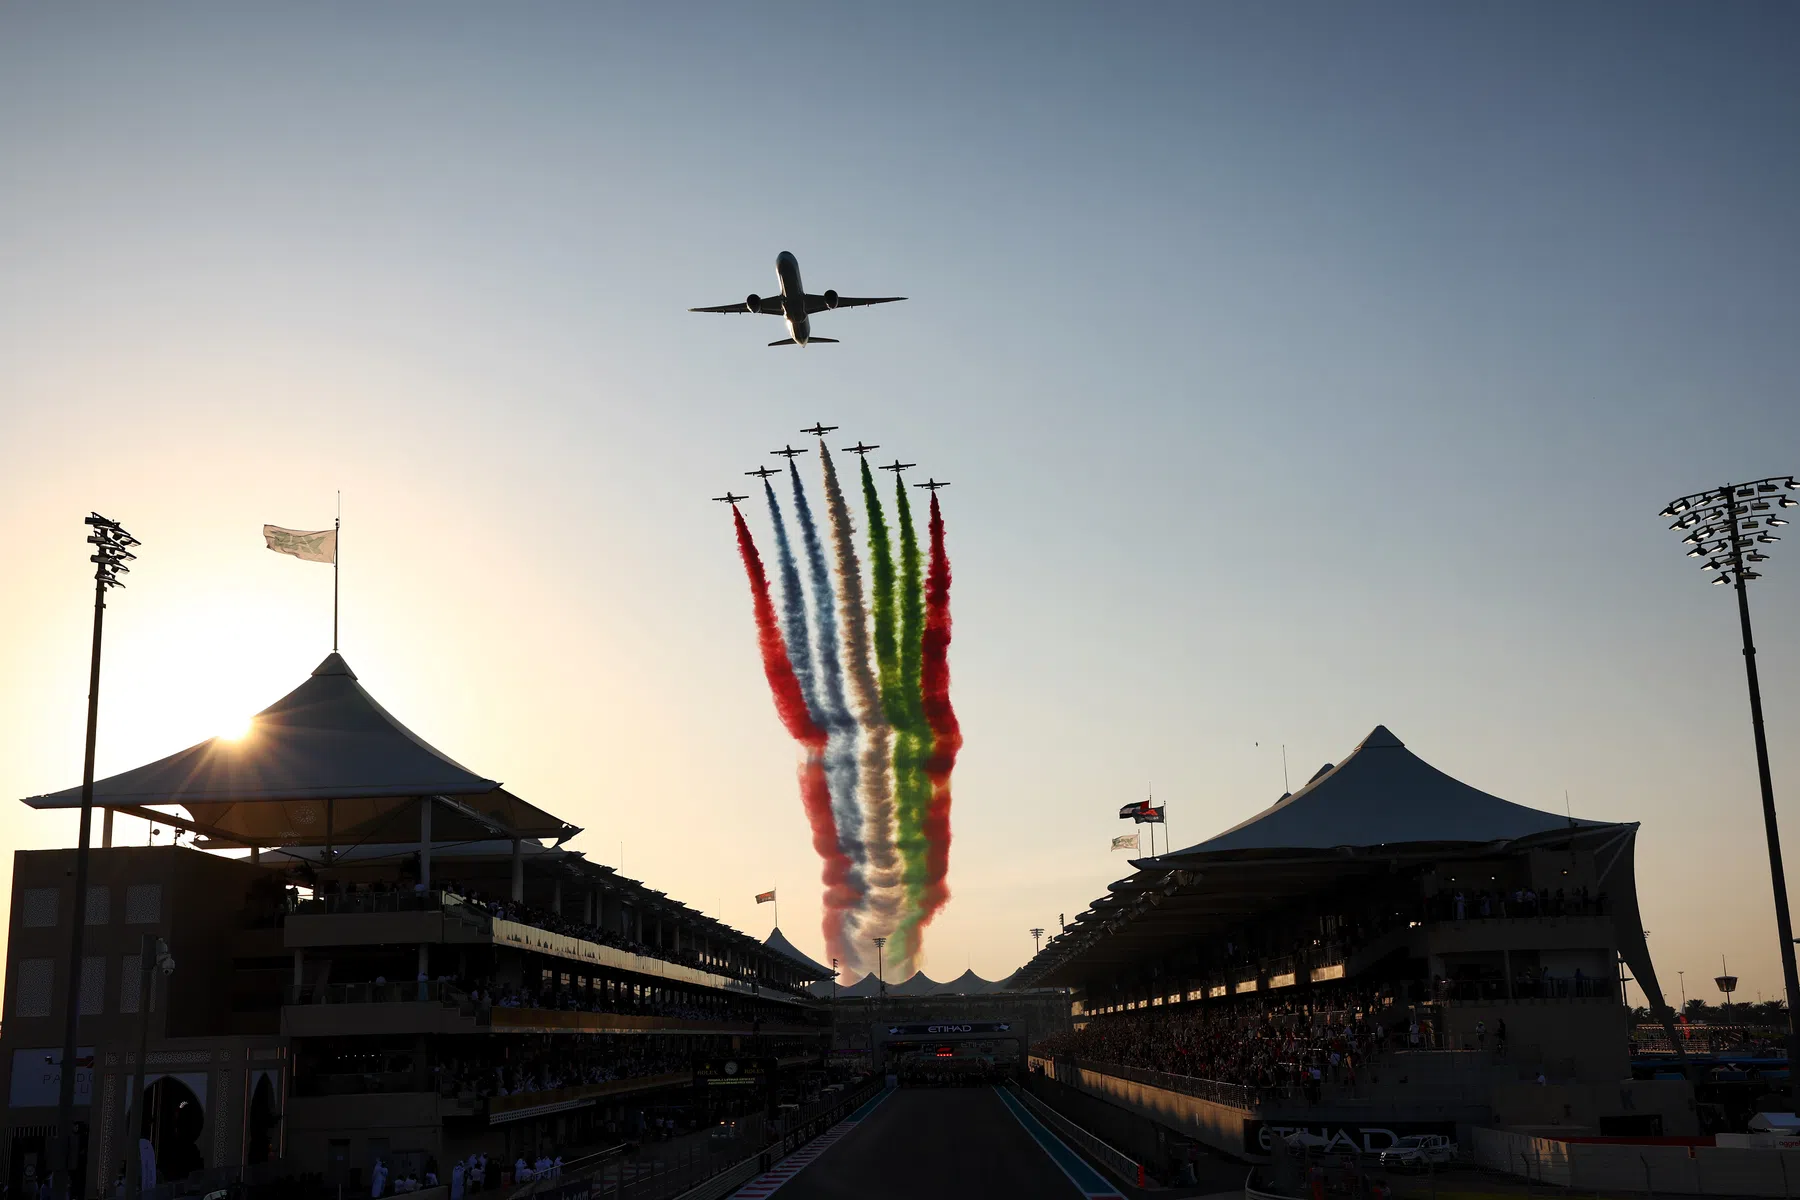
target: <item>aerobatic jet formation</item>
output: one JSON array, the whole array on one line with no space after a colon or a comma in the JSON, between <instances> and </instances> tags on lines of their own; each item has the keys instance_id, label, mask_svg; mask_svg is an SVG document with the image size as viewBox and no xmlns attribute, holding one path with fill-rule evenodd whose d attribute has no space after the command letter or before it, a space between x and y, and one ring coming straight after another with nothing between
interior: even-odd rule
<instances>
[{"instance_id":1,"label":"aerobatic jet formation","mask_svg":"<svg viewBox=\"0 0 1800 1200\"><path fill-rule=\"evenodd\" d=\"M848 453L855 453L860 456L864 456L876 449L880 448L878 444L866 445L860 442L852 447L843 447L842 451Z\"/></svg>"},{"instance_id":2,"label":"aerobatic jet formation","mask_svg":"<svg viewBox=\"0 0 1800 1200\"><path fill-rule=\"evenodd\" d=\"M778 470L764 466L744 473L749 476L755 476L765 480L773 476L780 474Z\"/></svg>"},{"instance_id":3,"label":"aerobatic jet formation","mask_svg":"<svg viewBox=\"0 0 1800 1200\"><path fill-rule=\"evenodd\" d=\"M950 481L936 481L934 477L928 480L928 482L915 484L915 488L926 489L934 491L946 486L950 486Z\"/></svg>"},{"instance_id":4,"label":"aerobatic jet formation","mask_svg":"<svg viewBox=\"0 0 1800 1200\"><path fill-rule=\"evenodd\" d=\"M765 297L752 293L742 303L708 307L690 308L690 312L778 315L784 318L790 336L768 345L805 345L815 342L837 343L838 339L812 336L809 317L817 312L901 301L907 297L845 297L830 289L821 294L806 294L802 284L797 260L791 252L783 251L777 257L776 266L780 288L779 296Z\"/></svg>"},{"instance_id":5,"label":"aerobatic jet formation","mask_svg":"<svg viewBox=\"0 0 1800 1200\"><path fill-rule=\"evenodd\" d=\"M723 496L711 498L717 502L723 502L735 505L735 504L749 498L745 495L736 495L728 492Z\"/></svg>"},{"instance_id":6,"label":"aerobatic jet formation","mask_svg":"<svg viewBox=\"0 0 1800 1200\"><path fill-rule=\"evenodd\" d=\"M834 431L840 427L834 426L826 426L821 423L816 423L814 426L802 429L800 432L821 438L827 433Z\"/></svg>"},{"instance_id":7,"label":"aerobatic jet formation","mask_svg":"<svg viewBox=\"0 0 1800 1200\"><path fill-rule=\"evenodd\" d=\"M770 451L771 455L776 455L791 459L808 452L805 448L796 449L787 444L783 449Z\"/></svg>"},{"instance_id":8,"label":"aerobatic jet formation","mask_svg":"<svg viewBox=\"0 0 1800 1200\"><path fill-rule=\"evenodd\" d=\"M915 467L917 463L902 463L897 459L891 464L883 465L878 469L895 472L897 474L903 471Z\"/></svg>"}]
</instances>

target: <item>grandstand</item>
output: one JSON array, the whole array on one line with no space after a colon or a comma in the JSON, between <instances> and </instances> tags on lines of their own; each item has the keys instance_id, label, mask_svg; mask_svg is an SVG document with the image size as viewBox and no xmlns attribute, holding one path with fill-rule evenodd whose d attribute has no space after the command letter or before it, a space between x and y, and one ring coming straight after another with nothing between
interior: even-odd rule
<instances>
[{"instance_id":1,"label":"grandstand","mask_svg":"<svg viewBox=\"0 0 1800 1200\"><path fill-rule=\"evenodd\" d=\"M830 975L778 932L763 943L563 845L580 830L438 753L383 709L335 652L299 687L260 715L242 741L215 740L96 783L95 804L108 812L106 844L93 850L79 991L78 1131L87 1152L76 1195L107 1195L140 1133L150 1141L162 1179L221 1189L271 1164L365 1196L375 1162L421 1177L478 1151L501 1164L639 1137L651 1112L664 1132L743 1110L769 1108L800 1079L823 1079L831 1015L806 987ZM10 1195L35 1195L56 1120L75 851L16 852L0 1066L10 1099L4 1143ZM195 846L110 846L110 813L118 810L193 834ZM141 995L140 957L147 935L166 941L175 972ZM705 1088L707 1063L754 1058L753 1087ZM131 1103L140 1035L148 1038L144 1095ZM27 800L37 808L73 808L74 790Z\"/></svg>"},{"instance_id":2,"label":"grandstand","mask_svg":"<svg viewBox=\"0 0 1800 1200\"><path fill-rule=\"evenodd\" d=\"M1425 763L1379 726L1339 765L1326 765L1302 788L1211 840L1141 860L1015 975L1014 986L1074 988L1075 1029L1036 1044L1035 1068L1226 1150L1256 1155L1273 1129L1306 1125L1367 1148L1406 1132L1449 1132L1472 1123L1610 1133L1691 1132L1693 1096L1683 1080L1631 1080L1621 960L1666 1026L1669 1021L1639 920L1633 862L1637 824L1586 820L1520 806L1471 787Z\"/></svg>"}]
</instances>

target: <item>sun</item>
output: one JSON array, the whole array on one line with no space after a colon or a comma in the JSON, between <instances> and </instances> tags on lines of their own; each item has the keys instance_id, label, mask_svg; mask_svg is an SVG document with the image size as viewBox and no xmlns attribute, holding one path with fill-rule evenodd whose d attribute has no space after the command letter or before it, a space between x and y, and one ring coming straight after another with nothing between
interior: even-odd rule
<instances>
[{"instance_id":1,"label":"sun","mask_svg":"<svg viewBox=\"0 0 1800 1200\"><path fill-rule=\"evenodd\" d=\"M221 729L217 736L222 740L233 742L241 741L251 733L254 727L254 716L246 715L239 719L235 719L228 721L225 728Z\"/></svg>"}]
</instances>

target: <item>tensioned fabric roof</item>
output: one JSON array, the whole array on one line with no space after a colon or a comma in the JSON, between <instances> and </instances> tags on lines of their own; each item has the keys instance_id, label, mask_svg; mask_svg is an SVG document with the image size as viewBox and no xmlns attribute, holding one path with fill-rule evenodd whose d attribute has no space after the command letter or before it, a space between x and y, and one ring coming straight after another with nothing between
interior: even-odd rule
<instances>
[{"instance_id":1,"label":"tensioned fabric roof","mask_svg":"<svg viewBox=\"0 0 1800 1200\"><path fill-rule=\"evenodd\" d=\"M1341 764L1325 767L1297 792L1214 838L1157 857L1132 860L1136 873L1115 883L1041 950L1011 981L1017 986L1072 985L1165 954L1205 938L1222 936L1242 922L1330 884L1385 874L1397 865L1543 845L1580 845L1595 852L1601 884L1610 890L1614 928L1621 952L1657 1008L1663 1005L1638 913L1633 856L1637 824L1592 821L1518 805L1462 783L1420 759L1384 726L1377 726Z\"/></svg>"},{"instance_id":2,"label":"tensioned fabric roof","mask_svg":"<svg viewBox=\"0 0 1800 1200\"><path fill-rule=\"evenodd\" d=\"M1340 765L1325 768L1301 789L1231 829L1194 846L1160 856L1162 863L1231 854L1252 856L1271 851L1379 846L1400 843L1480 843L1516 839L1552 830L1604 825L1518 805L1462 783L1420 759L1384 726L1377 726Z\"/></svg>"},{"instance_id":3,"label":"tensioned fabric roof","mask_svg":"<svg viewBox=\"0 0 1800 1200\"><path fill-rule=\"evenodd\" d=\"M834 973L830 968L819 963L793 945L782 933L777 925L763 944L770 950L793 960L821 979L829 981Z\"/></svg>"},{"instance_id":4,"label":"tensioned fabric roof","mask_svg":"<svg viewBox=\"0 0 1800 1200\"><path fill-rule=\"evenodd\" d=\"M495 781L473 773L434 748L388 713L361 685L341 655L333 651L300 686L257 715L248 734L239 741L216 737L163 759L95 782L94 804L130 812L154 805L179 805L189 810L194 828L223 840L259 845L347 845L366 840L397 841L419 826L420 800L435 797L433 838L546 837L564 841L580 830L509 793ZM80 788L25 799L35 808L68 808L80 805Z\"/></svg>"}]
</instances>

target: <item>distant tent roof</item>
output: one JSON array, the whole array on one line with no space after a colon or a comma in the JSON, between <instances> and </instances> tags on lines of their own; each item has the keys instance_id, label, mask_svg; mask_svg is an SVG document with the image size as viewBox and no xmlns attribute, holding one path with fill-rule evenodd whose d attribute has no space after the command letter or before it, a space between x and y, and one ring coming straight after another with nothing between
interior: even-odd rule
<instances>
[{"instance_id":1,"label":"distant tent roof","mask_svg":"<svg viewBox=\"0 0 1800 1200\"><path fill-rule=\"evenodd\" d=\"M976 974L971 968L955 979L936 988L936 994L955 994L970 995L990 993L1002 989L1002 984L984 979Z\"/></svg>"},{"instance_id":2,"label":"distant tent roof","mask_svg":"<svg viewBox=\"0 0 1800 1200\"><path fill-rule=\"evenodd\" d=\"M188 810L197 829L223 840L266 845L347 845L366 840L396 841L417 828L420 797L442 797L434 817L433 836L451 839L503 836L569 838L580 830L506 792L496 781L474 774L422 740L391 715L362 688L342 656L333 651L300 686L257 715L248 734L237 741L216 737L163 759L95 782L94 804L129 811L151 805L180 805ZM68 808L80 805L80 788L25 799L35 808Z\"/></svg>"},{"instance_id":3,"label":"distant tent roof","mask_svg":"<svg viewBox=\"0 0 1800 1200\"><path fill-rule=\"evenodd\" d=\"M1516 839L1540 833L1607 824L1577 819L1512 803L1460 782L1417 757L1384 726L1377 726L1341 764L1322 770L1301 789L1240 824L1204 842L1160 856L1155 862L1172 867L1193 856L1253 857L1270 851L1426 843L1481 843Z\"/></svg>"},{"instance_id":4,"label":"distant tent roof","mask_svg":"<svg viewBox=\"0 0 1800 1200\"><path fill-rule=\"evenodd\" d=\"M905 996L923 996L939 991L943 985L927 976L924 972L918 971L902 982L888 986L887 990L890 995Z\"/></svg>"},{"instance_id":5,"label":"distant tent roof","mask_svg":"<svg viewBox=\"0 0 1800 1200\"><path fill-rule=\"evenodd\" d=\"M862 998L878 996L880 989L880 983L875 973L871 971L861 979L846 987L839 987L836 994L841 998ZM824 986L824 995L830 995L828 981Z\"/></svg>"},{"instance_id":6,"label":"distant tent roof","mask_svg":"<svg viewBox=\"0 0 1800 1200\"><path fill-rule=\"evenodd\" d=\"M765 946L772 951L794 960L828 984L834 973L830 968L817 962L793 945L776 926L764 942Z\"/></svg>"}]
</instances>

